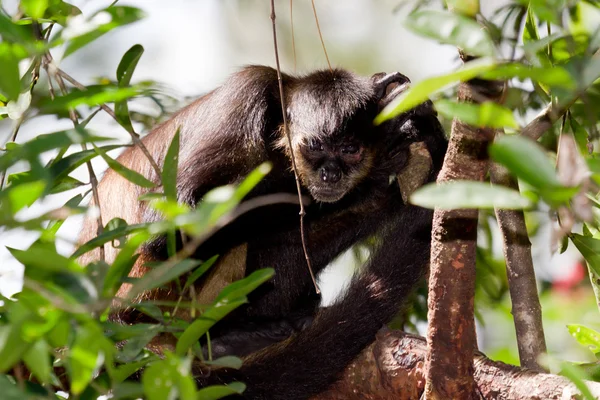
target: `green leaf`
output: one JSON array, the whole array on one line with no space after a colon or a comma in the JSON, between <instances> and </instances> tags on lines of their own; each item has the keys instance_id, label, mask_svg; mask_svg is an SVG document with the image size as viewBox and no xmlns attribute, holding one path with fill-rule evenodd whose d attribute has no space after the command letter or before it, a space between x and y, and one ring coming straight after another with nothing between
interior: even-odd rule
<instances>
[{"instance_id":1,"label":"green leaf","mask_svg":"<svg viewBox=\"0 0 600 400\"><path fill-rule=\"evenodd\" d=\"M558 180L553 164L543 148L533 141L529 139L518 136L502 136L497 138L493 144L489 147L489 152L492 158L506 167L511 173L539 190L546 190L552 188L558 188L562 186Z\"/></svg>"},{"instance_id":2,"label":"green leaf","mask_svg":"<svg viewBox=\"0 0 600 400\"><path fill-rule=\"evenodd\" d=\"M0 35L4 42L14 42L24 44L32 44L34 41L33 31L25 27L19 26L17 24L13 23L11 19L7 17L4 13L0 13Z\"/></svg>"},{"instance_id":3,"label":"green leaf","mask_svg":"<svg viewBox=\"0 0 600 400\"><path fill-rule=\"evenodd\" d=\"M581 254L585 259L589 267L596 275L600 277L600 240L594 238L573 233L570 237L573 243Z\"/></svg>"},{"instance_id":4,"label":"green leaf","mask_svg":"<svg viewBox=\"0 0 600 400\"><path fill-rule=\"evenodd\" d=\"M447 183L437 184L433 183L425 185L414 192L409 199L411 203L425 208L454 209L468 209L472 208L483 209L523 209L531 206L530 201L522 196L519 192L511 189L500 186L493 186L487 183L471 181L452 181Z\"/></svg>"},{"instance_id":5,"label":"green leaf","mask_svg":"<svg viewBox=\"0 0 600 400\"><path fill-rule=\"evenodd\" d=\"M67 176L60 181L53 185L50 190L50 194L55 194L74 189L83 186L87 185L87 184L69 176Z\"/></svg>"},{"instance_id":6,"label":"green leaf","mask_svg":"<svg viewBox=\"0 0 600 400\"><path fill-rule=\"evenodd\" d=\"M242 394L246 387L246 385L240 382L233 382L225 386L221 386L217 385L210 386L200 389L197 393L197 398L203 400L215 400L223 398L227 396L233 396Z\"/></svg>"},{"instance_id":7,"label":"green leaf","mask_svg":"<svg viewBox=\"0 0 600 400\"><path fill-rule=\"evenodd\" d=\"M139 255L135 254L141 244L142 244L148 240L150 236L147 232L142 231L132 235L121 249L115 260L105 276L103 286L103 293L105 297L113 297L121 285L124 278L128 276Z\"/></svg>"},{"instance_id":8,"label":"green leaf","mask_svg":"<svg viewBox=\"0 0 600 400\"><path fill-rule=\"evenodd\" d=\"M136 44L127 51L122 58L117 69L117 79L119 87L125 87L129 86L132 75L145 49L141 45ZM129 133L134 131L129 114L128 105L126 100L115 102L115 113L119 124L125 128Z\"/></svg>"},{"instance_id":9,"label":"green leaf","mask_svg":"<svg viewBox=\"0 0 600 400\"><path fill-rule=\"evenodd\" d=\"M417 33L437 40L441 43L454 45L460 48L470 55L487 56L492 56L495 52L494 45L487 33L477 22L470 18L447 11L423 10L411 14L406 20L405 24L408 28Z\"/></svg>"},{"instance_id":10,"label":"green leaf","mask_svg":"<svg viewBox=\"0 0 600 400\"><path fill-rule=\"evenodd\" d=\"M426 101L431 95L449 86L457 84L462 81L467 81L481 74L486 71L493 69L495 65L493 61L488 59L479 59L466 63L463 67L456 71L448 74L427 79L419 82L398 96L388 105L383 109L379 115L375 118L374 123L378 125L385 121L411 109Z\"/></svg>"},{"instance_id":11,"label":"green leaf","mask_svg":"<svg viewBox=\"0 0 600 400\"><path fill-rule=\"evenodd\" d=\"M95 150L107 163L110 168L129 181L139 186L146 188L153 188L157 185L152 182L139 173L128 168L124 166L117 161L109 157L103 150L99 148L94 145Z\"/></svg>"},{"instance_id":12,"label":"green leaf","mask_svg":"<svg viewBox=\"0 0 600 400\"><path fill-rule=\"evenodd\" d=\"M124 236L147 229L149 224L144 223L142 224L138 224L123 226L117 228L113 230L103 232L102 234L92 239L79 247L71 256L71 258L77 258L83 254L109 242L120 239Z\"/></svg>"},{"instance_id":13,"label":"green leaf","mask_svg":"<svg viewBox=\"0 0 600 400\"><path fill-rule=\"evenodd\" d=\"M571 364L567 362L560 362L561 369L560 374L568 378L574 384L584 397L585 400L593 400L598 399L591 392L586 383L585 380L589 378L585 372L581 369L575 365Z\"/></svg>"},{"instance_id":14,"label":"green leaf","mask_svg":"<svg viewBox=\"0 0 600 400\"><path fill-rule=\"evenodd\" d=\"M203 263L200 267L196 268L186 281L183 290L184 292L188 288L206 272L212 267L218 258L219 256L215 255Z\"/></svg>"},{"instance_id":15,"label":"green leaf","mask_svg":"<svg viewBox=\"0 0 600 400\"><path fill-rule=\"evenodd\" d=\"M242 360L240 358L233 356L224 356L212 361L204 361L204 364L217 367L230 368L237 369L241 368L242 364Z\"/></svg>"},{"instance_id":16,"label":"green leaf","mask_svg":"<svg viewBox=\"0 0 600 400\"><path fill-rule=\"evenodd\" d=\"M139 8L120 6L113 6L95 13L87 22L89 31L83 34L72 33L63 31L61 39L68 40L68 44L63 57L64 58L110 31L118 27L126 25L135 22L144 17L143 13Z\"/></svg>"},{"instance_id":17,"label":"green leaf","mask_svg":"<svg viewBox=\"0 0 600 400\"><path fill-rule=\"evenodd\" d=\"M535 17L530 4L527 9L527 13L525 26L522 37L524 43L540 41L540 36L538 30L536 21Z\"/></svg>"},{"instance_id":18,"label":"green leaf","mask_svg":"<svg viewBox=\"0 0 600 400\"><path fill-rule=\"evenodd\" d=\"M0 64L2 67L2 73L0 73L0 91L10 100L15 100L19 97L20 89L19 59L15 54L13 46L9 43L5 42L0 42Z\"/></svg>"},{"instance_id":19,"label":"green leaf","mask_svg":"<svg viewBox=\"0 0 600 400\"><path fill-rule=\"evenodd\" d=\"M20 323L0 326L0 372L5 372L16 364L22 357L24 353L28 350L31 345L32 344L24 340L21 333L21 328L22 322Z\"/></svg>"},{"instance_id":20,"label":"green leaf","mask_svg":"<svg viewBox=\"0 0 600 400\"><path fill-rule=\"evenodd\" d=\"M142 381L147 400L162 400L169 399L194 400L202 398L196 396L196 386L189 372L189 361L180 361L178 358L167 352L166 359L152 364L143 372Z\"/></svg>"},{"instance_id":21,"label":"green leaf","mask_svg":"<svg viewBox=\"0 0 600 400\"><path fill-rule=\"evenodd\" d=\"M0 393L2 393L3 400L27 400L31 399L38 398L37 396L33 396L23 391L14 383L9 379L7 375L0 374Z\"/></svg>"},{"instance_id":22,"label":"green leaf","mask_svg":"<svg viewBox=\"0 0 600 400\"><path fill-rule=\"evenodd\" d=\"M121 88L110 83L105 85L95 85L87 86L86 90L73 89L67 95L57 96L53 99L49 98L42 100L39 105L41 112L48 113L56 113L56 112L74 108L81 105L94 106L100 106L107 103L123 101L130 98L137 96L143 93L145 89L145 85L130 86Z\"/></svg>"},{"instance_id":23,"label":"green leaf","mask_svg":"<svg viewBox=\"0 0 600 400\"><path fill-rule=\"evenodd\" d=\"M40 339L33 344L23 355L23 360L27 367L38 380L42 383L50 383L52 374L52 370L50 356L52 350L46 341L42 339Z\"/></svg>"},{"instance_id":24,"label":"green leaf","mask_svg":"<svg viewBox=\"0 0 600 400\"><path fill-rule=\"evenodd\" d=\"M179 127L173 137L173 138L165 156L161 180L163 185L165 195L169 201L177 201L177 180L180 140Z\"/></svg>"},{"instance_id":25,"label":"green leaf","mask_svg":"<svg viewBox=\"0 0 600 400\"><path fill-rule=\"evenodd\" d=\"M74 342L70 349L69 355L67 361L68 370L71 381L71 392L76 395L81 394L91 381L106 359L109 365L113 350L112 345L104 336L102 331L97 324L89 323L78 328L76 333Z\"/></svg>"},{"instance_id":26,"label":"green leaf","mask_svg":"<svg viewBox=\"0 0 600 400\"><path fill-rule=\"evenodd\" d=\"M479 13L480 9L479 0L446 0L446 4L449 10L456 12L469 17L475 17Z\"/></svg>"},{"instance_id":27,"label":"green leaf","mask_svg":"<svg viewBox=\"0 0 600 400\"><path fill-rule=\"evenodd\" d=\"M248 301L245 297L231 302L220 302L207 309L202 315L194 320L185 330L177 342L175 354L184 355L191 347L195 345L202 336L213 326L231 312Z\"/></svg>"},{"instance_id":28,"label":"green leaf","mask_svg":"<svg viewBox=\"0 0 600 400\"><path fill-rule=\"evenodd\" d=\"M253 272L247 277L230 284L223 289L215 299L215 303L227 300L234 300L247 295L250 293L263 283L271 278L274 274L274 268L264 268Z\"/></svg>"},{"instance_id":29,"label":"green leaf","mask_svg":"<svg viewBox=\"0 0 600 400\"><path fill-rule=\"evenodd\" d=\"M576 339L578 343L589 348L589 350L596 354L600 352L600 333L595 330L579 324L568 324L567 327L570 334Z\"/></svg>"},{"instance_id":30,"label":"green leaf","mask_svg":"<svg viewBox=\"0 0 600 400\"><path fill-rule=\"evenodd\" d=\"M60 181L80 166L98 156L100 154L92 149L73 153L52 163L50 167L50 172L52 176L54 176L55 181ZM102 152L107 152L124 146L121 145L111 145L99 147Z\"/></svg>"},{"instance_id":31,"label":"green leaf","mask_svg":"<svg viewBox=\"0 0 600 400\"><path fill-rule=\"evenodd\" d=\"M32 181L34 182L23 183L18 185L10 186L0 193L0 204L5 211L10 211L13 215L26 206L30 206L41 197L44 192L46 187L46 183L42 181Z\"/></svg>"},{"instance_id":32,"label":"green leaf","mask_svg":"<svg viewBox=\"0 0 600 400\"><path fill-rule=\"evenodd\" d=\"M152 269L136 282L130 291L130 296L133 294L142 293L161 286L172 281L187 272L195 268L202 263L201 261L192 259L185 259L175 263L168 261L162 263Z\"/></svg>"},{"instance_id":33,"label":"green leaf","mask_svg":"<svg viewBox=\"0 0 600 400\"><path fill-rule=\"evenodd\" d=\"M23 11L33 19L39 19L43 17L46 10L48 6L48 0L21 0L20 4Z\"/></svg>"},{"instance_id":34,"label":"green leaf","mask_svg":"<svg viewBox=\"0 0 600 400\"><path fill-rule=\"evenodd\" d=\"M517 63L509 63L500 65L495 69L485 72L480 77L491 80L496 79L504 80L512 78L517 78L521 80L530 79L535 82L549 86L571 89L576 88L576 83L572 76L566 69L559 66L537 67L532 67Z\"/></svg>"},{"instance_id":35,"label":"green leaf","mask_svg":"<svg viewBox=\"0 0 600 400\"><path fill-rule=\"evenodd\" d=\"M502 127L518 128L518 125L513 116L512 112L507 108L493 102L484 102L479 105L475 104L451 101L449 100L439 100L435 102L435 109L441 114L449 118L456 118L470 125L477 127L504 128Z\"/></svg>"},{"instance_id":36,"label":"green leaf","mask_svg":"<svg viewBox=\"0 0 600 400\"><path fill-rule=\"evenodd\" d=\"M44 244L39 242L35 242L26 250L20 250L7 247L13 257L18 261L27 267L40 269L52 272L70 272L80 274L84 272L83 267L78 264L75 260L65 257L57 253L53 245ZM26 273L29 271L26 267Z\"/></svg>"},{"instance_id":37,"label":"green leaf","mask_svg":"<svg viewBox=\"0 0 600 400\"><path fill-rule=\"evenodd\" d=\"M90 135L86 130L66 130L37 136L33 139L25 143L12 146L10 150L0 156L0 171L5 170L19 161L26 160L36 157L47 151L75 144L87 143L107 140L111 139Z\"/></svg>"},{"instance_id":38,"label":"green leaf","mask_svg":"<svg viewBox=\"0 0 600 400\"><path fill-rule=\"evenodd\" d=\"M61 0L50 0L49 5L45 13L44 17L53 21L54 21L63 26L65 26L68 18L74 16L81 14L81 10L77 7L65 2Z\"/></svg>"},{"instance_id":39,"label":"green leaf","mask_svg":"<svg viewBox=\"0 0 600 400\"><path fill-rule=\"evenodd\" d=\"M247 301L245 296L255 289L261 284L272 277L274 273L273 268L266 268L254 272L245 278L230 284L222 290L215 300L214 304L188 326L180 337L176 345L176 354L181 355L185 354L215 323L219 321L232 311Z\"/></svg>"}]
</instances>

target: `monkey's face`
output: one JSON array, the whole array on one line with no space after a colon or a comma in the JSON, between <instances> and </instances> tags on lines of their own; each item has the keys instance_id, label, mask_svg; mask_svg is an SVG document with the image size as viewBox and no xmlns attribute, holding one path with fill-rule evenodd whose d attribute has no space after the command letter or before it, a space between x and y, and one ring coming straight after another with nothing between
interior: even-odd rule
<instances>
[{"instance_id":1,"label":"monkey's face","mask_svg":"<svg viewBox=\"0 0 600 400\"><path fill-rule=\"evenodd\" d=\"M300 179L315 200L322 202L336 202L360 183L363 178L369 174L373 157L373 149L353 137L346 137L336 141L324 141L317 138L312 138L298 147L297 165L300 173Z\"/></svg>"}]
</instances>

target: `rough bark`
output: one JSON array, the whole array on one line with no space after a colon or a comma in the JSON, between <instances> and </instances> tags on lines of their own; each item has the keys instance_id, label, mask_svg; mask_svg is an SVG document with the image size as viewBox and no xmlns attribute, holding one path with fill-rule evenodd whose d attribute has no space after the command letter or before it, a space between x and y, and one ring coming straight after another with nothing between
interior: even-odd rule
<instances>
[{"instance_id":1,"label":"rough bark","mask_svg":"<svg viewBox=\"0 0 600 400\"><path fill-rule=\"evenodd\" d=\"M424 368L427 349L425 339L399 331L386 331L379 334L376 342L364 351L346 370L341 380L328 391L314 398L316 400L416 400L421 398L425 385L425 375ZM510 400L577 400L581 394L567 378L492 361L476 350L472 362L474 369L474 380L477 388L478 398ZM600 397L600 383L586 382L589 389L595 397Z\"/></svg>"},{"instance_id":2,"label":"rough bark","mask_svg":"<svg viewBox=\"0 0 600 400\"><path fill-rule=\"evenodd\" d=\"M527 232L523 210L506 210L496 209L496 216L503 239L503 249L506 262L508 281L512 305L512 311L516 332L519 355L521 366L538 371L545 371L538 361L540 356L546 352L546 346L543 327L541 305L539 300L531 251L531 244ZM517 190L518 186L516 181L510 177L506 169L499 165L493 164L491 172L491 179L493 183Z\"/></svg>"},{"instance_id":3,"label":"rough bark","mask_svg":"<svg viewBox=\"0 0 600 400\"><path fill-rule=\"evenodd\" d=\"M473 377L473 353L476 343L474 321L474 305L476 242L478 218L478 211L473 209L436 210L434 214L431 251L431 268L429 284L428 314L429 326L427 337L430 350L427 359L427 380L425 392L427 399L443 399L458 398L467 400L477 398ZM487 148L494 135L494 130L485 128L476 128L455 120L452 126L451 138L443 167L438 177L438 183L454 180L484 181L488 170L488 159ZM503 86L495 82L475 80L459 85L458 100L466 102L495 101L500 98Z\"/></svg>"}]
</instances>

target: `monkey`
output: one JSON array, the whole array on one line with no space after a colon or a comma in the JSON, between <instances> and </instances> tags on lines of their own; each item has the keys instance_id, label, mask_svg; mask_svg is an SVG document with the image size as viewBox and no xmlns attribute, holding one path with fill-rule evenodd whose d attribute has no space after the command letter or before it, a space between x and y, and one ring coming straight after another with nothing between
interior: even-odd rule
<instances>
[{"instance_id":1,"label":"monkey","mask_svg":"<svg viewBox=\"0 0 600 400\"><path fill-rule=\"evenodd\" d=\"M299 76L281 74L291 146L286 138L276 69L264 66L248 66L233 74L224 84L182 109L143 138L144 145L161 166L168 146L179 129L181 146L177 182L178 201L195 207L212 188L237 183L263 162L271 162L272 170L245 198L278 193L296 193L296 182L290 159L294 154L302 195L309 199L304 218L306 246L316 274L349 247L371 238L376 244L365 266L354 276L341 299L329 307L319 308L319 300L306 265L299 226L298 205L278 204L254 208L211 236L195 251L194 258L205 260L215 254L221 255L209 274L193 285L199 303L210 302L225 285L264 267L274 267L274 277L249 294L249 301L210 329L213 357L232 354L244 358L242 368L207 368L198 361L191 367L198 387L240 381L247 385L242 397L250 399L306 399L326 390L361 351L374 340L378 330L391 320L428 268L433 211L406 203L396 178L408 166L411 144L424 143L432 162L424 181L433 182L442 165L448 142L430 100L377 126L372 122L378 113L409 86L408 78L397 72L363 77L344 69L320 70ZM148 190L134 185L109 169L98 186L100 212L105 221L119 216L131 224L159 220L162 216L137 199ZM157 237L144 244L130 276L141 277L147 270L145 263L167 259L166 238ZM117 161L158 183L159 178L138 147L130 147L121 154ZM114 310L113 318L122 323L138 323L150 318L131 308ZM89 216L85 222L79 240L82 244L96 236L97 221ZM145 294L144 299L175 300L179 294L171 287ZM163 336L148 347L157 353L174 346L174 338ZM81 262L87 263L100 258L97 248L84 255ZM106 245L106 262L112 262L119 250ZM123 284L117 296L126 296L129 285ZM178 317L192 319L181 310Z\"/></svg>"}]
</instances>

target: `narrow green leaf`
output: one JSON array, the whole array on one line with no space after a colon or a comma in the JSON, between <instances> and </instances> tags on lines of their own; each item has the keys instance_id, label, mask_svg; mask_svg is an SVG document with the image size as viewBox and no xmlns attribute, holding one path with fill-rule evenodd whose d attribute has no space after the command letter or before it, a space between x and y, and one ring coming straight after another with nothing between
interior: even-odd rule
<instances>
[{"instance_id":1,"label":"narrow green leaf","mask_svg":"<svg viewBox=\"0 0 600 400\"><path fill-rule=\"evenodd\" d=\"M196 268L186 281L183 290L184 291L192 285L196 281L208 271L214 264L219 256L215 255L203 263L200 267Z\"/></svg>"},{"instance_id":2,"label":"narrow green leaf","mask_svg":"<svg viewBox=\"0 0 600 400\"><path fill-rule=\"evenodd\" d=\"M534 42L540 40L540 36L537 27L536 19L531 6L528 6L527 11L526 22L522 37L524 43L530 42Z\"/></svg>"},{"instance_id":3,"label":"narrow green leaf","mask_svg":"<svg viewBox=\"0 0 600 400\"><path fill-rule=\"evenodd\" d=\"M449 118L456 118L470 125L478 127L502 128L507 127L516 129L518 126L511 111L505 107L493 102L486 102L479 104L463 103L447 100L439 100L435 102L435 109L441 114Z\"/></svg>"},{"instance_id":4,"label":"narrow green leaf","mask_svg":"<svg viewBox=\"0 0 600 400\"><path fill-rule=\"evenodd\" d=\"M6 372L18 362L31 345L31 343L26 342L22 336L20 328L22 324L0 325L0 373Z\"/></svg>"},{"instance_id":5,"label":"narrow green leaf","mask_svg":"<svg viewBox=\"0 0 600 400\"><path fill-rule=\"evenodd\" d=\"M149 224L144 223L142 224L136 224L124 226L118 228L113 230L103 232L103 234L96 237L87 242L79 247L71 256L71 258L76 258L104 244L118 239L130 234L144 230L148 228Z\"/></svg>"},{"instance_id":6,"label":"narrow green leaf","mask_svg":"<svg viewBox=\"0 0 600 400\"><path fill-rule=\"evenodd\" d=\"M150 271L136 282L131 290L131 293L142 293L152 289L157 288L174 280L175 279L200 265L202 261L191 259L184 259L173 265L169 261L161 263Z\"/></svg>"},{"instance_id":7,"label":"narrow green leaf","mask_svg":"<svg viewBox=\"0 0 600 400\"><path fill-rule=\"evenodd\" d=\"M517 63L509 63L500 65L495 69L485 72L480 77L491 80L496 79L504 80L513 78L517 78L521 80L530 79L535 82L549 86L571 89L576 88L576 83L572 76L566 69L559 66L537 67L533 67Z\"/></svg>"},{"instance_id":8,"label":"narrow green leaf","mask_svg":"<svg viewBox=\"0 0 600 400\"><path fill-rule=\"evenodd\" d=\"M212 361L205 361L203 363L211 366L229 368L237 369L241 368L242 364L242 360L240 358L233 356L224 356Z\"/></svg>"},{"instance_id":9,"label":"narrow green leaf","mask_svg":"<svg viewBox=\"0 0 600 400\"><path fill-rule=\"evenodd\" d=\"M145 89L145 85L128 86L123 88L110 84L104 85L95 85L87 86L86 90L74 89L65 95L57 96L53 99L49 98L42 100L39 105L41 111L45 113L54 113L65 110L74 108L82 105L86 105L91 107L96 106L100 106L107 103L123 101L130 98L135 97L143 93Z\"/></svg>"},{"instance_id":10,"label":"narrow green leaf","mask_svg":"<svg viewBox=\"0 0 600 400\"><path fill-rule=\"evenodd\" d=\"M103 293L105 297L113 297L121 285L123 279L128 275L139 256L135 254L141 244L142 244L148 240L150 236L147 232L138 232L130 237L126 243L121 249L115 260L105 276L103 286Z\"/></svg>"},{"instance_id":11,"label":"narrow green leaf","mask_svg":"<svg viewBox=\"0 0 600 400\"><path fill-rule=\"evenodd\" d=\"M238 281L232 283L225 287L217 297L213 305L209 308L198 318L189 325L180 337L176 345L176 354L180 355L184 355L215 323L219 321L232 311L247 301L245 296L255 289L261 284L272 277L274 273L273 268L266 268L254 272L247 277Z\"/></svg>"},{"instance_id":12,"label":"narrow green leaf","mask_svg":"<svg viewBox=\"0 0 600 400\"><path fill-rule=\"evenodd\" d=\"M63 31L61 39L68 41L67 47L64 54L63 58L65 58L79 49L110 31L118 27L126 25L137 21L144 17L143 13L139 8L120 6L113 6L99 11L90 18L87 22L88 31L82 34Z\"/></svg>"},{"instance_id":13,"label":"narrow green leaf","mask_svg":"<svg viewBox=\"0 0 600 400\"><path fill-rule=\"evenodd\" d=\"M221 399L228 396L233 396L242 394L246 387L246 385L240 382L233 382L225 386L220 386L216 385L210 386L200 389L197 393L197 398L203 400L214 400Z\"/></svg>"},{"instance_id":14,"label":"narrow green leaf","mask_svg":"<svg viewBox=\"0 0 600 400\"><path fill-rule=\"evenodd\" d=\"M122 58L117 69L117 79L119 87L127 87L130 83L131 78L136 67L145 49L141 45L136 44L127 51ZM127 100L123 100L121 101L115 102L115 113L117 117L117 121L129 132L134 132L130 117Z\"/></svg>"},{"instance_id":15,"label":"narrow green leaf","mask_svg":"<svg viewBox=\"0 0 600 400\"><path fill-rule=\"evenodd\" d=\"M179 355L184 355L191 347L195 345L202 336L213 326L231 312L248 301L245 297L231 302L221 302L216 304L208 309L199 317L194 320L183 333L177 342L175 354Z\"/></svg>"},{"instance_id":16,"label":"narrow green leaf","mask_svg":"<svg viewBox=\"0 0 600 400\"><path fill-rule=\"evenodd\" d=\"M495 52L494 45L487 33L476 21L470 18L447 11L427 10L423 10L410 14L405 23L408 28L417 33L437 40L441 43L454 45L462 49L468 54L482 56L492 56Z\"/></svg>"},{"instance_id":17,"label":"narrow green leaf","mask_svg":"<svg viewBox=\"0 0 600 400\"><path fill-rule=\"evenodd\" d=\"M39 135L27 142L22 144L16 144L9 149L7 143L7 152L0 156L0 171L5 170L13 165L18 161L27 160L33 157L37 157L43 153L54 149L61 148L75 144L87 143L108 140L112 139L90 135L86 130L69 130L67 131L61 131L48 134Z\"/></svg>"},{"instance_id":18,"label":"narrow green leaf","mask_svg":"<svg viewBox=\"0 0 600 400\"><path fill-rule=\"evenodd\" d=\"M246 278L233 282L224 288L215 299L215 303L226 300L233 300L247 295L250 293L263 283L271 278L274 274L274 268L264 268L253 272Z\"/></svg>"},{"instance_id":19,"label":"narrow green leaf","mask_svg":"<svg viewBox=\"0 0 600 400\"><path fill-rule=\"evenodd\" d=\"M130 169L121 164L117 161L111 158L101 149L94 145L95 150L107 163L110 168L129 181L139 186L146 188L152 188L156 186L156 184L146 178L142 175L137 172Z\"/></svg>"},{"instance_id":20,"label":"narrow green leaf","mask_svg":"<svg viewBox=\"0 0 600 400\"><path fill-rule=\"evenodd\" d=\"M577 366L567 362L560 362L561 369L560 374L566 377L574 384L584 397L585 400L596 400L597 398L592 394L585 381L585 380L589 378L585 372Z\"/></svg>"},{"instance_id":21,"label":"narrow green leaf","mask_svg":"<svg viewBox=\"0 0 600 400\"><path fill-rule=\"evenodd\" d=\"M427 79L417 83L401 94L382 110L380 114L375 118L374 123L378 125L387 120L392 118L417 106L425 101L433 94L449 86L457 84L462 81L466 81L494 68L495 65L493 61L488 59L479 59L466 63L463 67L456 71L448 74Z\"/></svg>"},{"instance_id":22,"label":"narrow green leaf","mask_svg":"<svg viewBox=\"0 0 600 400\"><path fill-rule=\"evenodd\" d=\"M454 209L468 209L472 208L483 209L523 209L531 206L530 201L524 197L517 191L500 186L493 186L487 183L471 181L453 181L448 183L438 184L433 183L425 185L414 192L409 199L411 203L425 208Z\"/></svg>"},{"instance_id":23,"label":"narrow green leaf","mask_svg":"<svg viewBox=\"0 0 600 400\"><path fill-rule=\"evenodd\" d=\"M177 201L177 183L178 163L180 143L179 144L180 139L179 128L178 128L173 138L165 156L161 180L163 185L165 195L169 201Z\"/></svg>"}]
</instances>

